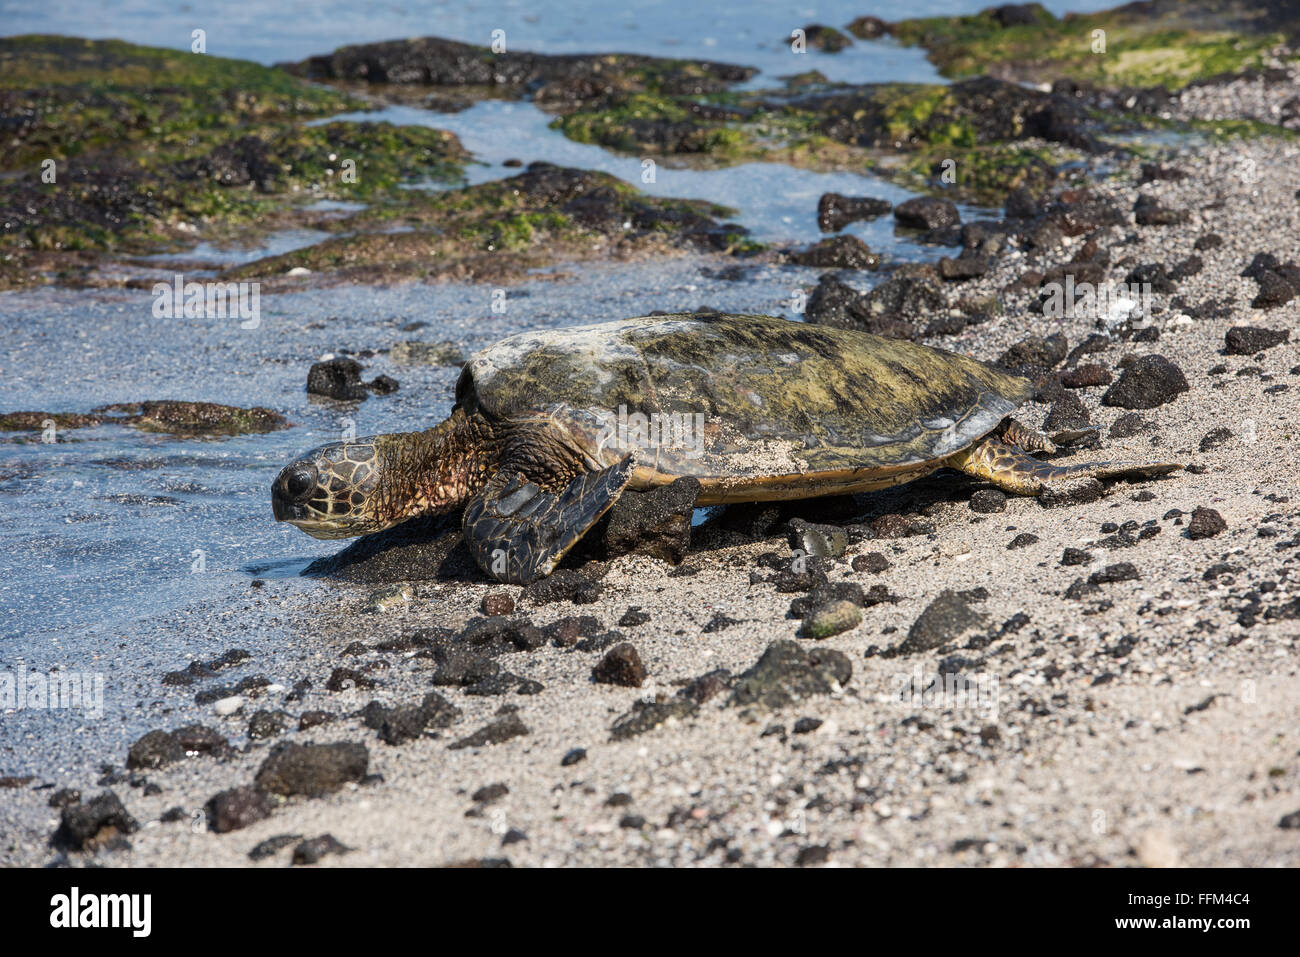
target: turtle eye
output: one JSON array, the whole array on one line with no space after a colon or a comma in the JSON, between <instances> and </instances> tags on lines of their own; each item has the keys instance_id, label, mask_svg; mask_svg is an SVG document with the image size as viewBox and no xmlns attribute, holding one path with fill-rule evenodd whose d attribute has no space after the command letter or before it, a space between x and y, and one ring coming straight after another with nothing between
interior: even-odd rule
<instances>
[{"instance_id":1,"label":"turtle eye","mask_svg":"<svg viewBox=\"0 0 1300 957\"><path fill-rule=\"evenodd\" d=\"M286 476L284 484L285 492L292 501L303 501L316 489L317 479L314 469L304 467L293 470Z\"/></svg>"}]
</instances>

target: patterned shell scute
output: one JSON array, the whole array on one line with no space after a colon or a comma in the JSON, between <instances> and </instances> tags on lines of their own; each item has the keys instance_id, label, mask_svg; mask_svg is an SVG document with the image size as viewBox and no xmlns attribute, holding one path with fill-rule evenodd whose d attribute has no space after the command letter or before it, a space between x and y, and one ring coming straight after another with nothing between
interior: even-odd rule
<instances>
[{"instance_id":1,"label":"patterned shell scute","mask_svg":"<svg viewBox=\"0 0 1300 957\"><path fill-rule=\"evenodd\" d=\"M769 473L820 471L879 468L940 459L964 448L986 434L1033 393L1029 382L967 357L902 340L771 317L708 313L655 316L515 335L470 357L457 388L457 398L498 420L558 413L571 423L613 423L637 413L652 421L703 422L703 448L688 456L658 449L660 469L681 474L726 474L728 457L750 458L747 474L761 474L752 461L761 452L770 455ZM600 429L571 428L582 442L596 444Z\"/></svg>"}]
</instances>

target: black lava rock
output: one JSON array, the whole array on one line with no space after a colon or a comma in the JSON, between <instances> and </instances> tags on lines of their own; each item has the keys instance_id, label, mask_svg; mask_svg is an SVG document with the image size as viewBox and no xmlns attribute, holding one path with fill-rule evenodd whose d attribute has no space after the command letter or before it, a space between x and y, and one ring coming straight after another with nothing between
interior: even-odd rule
<instances>
[{"instance_id":1,"label":"black lava rock","mask_svg":"<svg viewBox=\"0 0 1300 957\"><path fill-rule=\"evenodd\" d=\"M1153 354L1141 357L1124 369L1119 378L1102 397L1102 404L1130 409L1152 409L1173 401L1180 394L1190 390L1181 368L1163 356Z\"/></svg>"}]
</instances>

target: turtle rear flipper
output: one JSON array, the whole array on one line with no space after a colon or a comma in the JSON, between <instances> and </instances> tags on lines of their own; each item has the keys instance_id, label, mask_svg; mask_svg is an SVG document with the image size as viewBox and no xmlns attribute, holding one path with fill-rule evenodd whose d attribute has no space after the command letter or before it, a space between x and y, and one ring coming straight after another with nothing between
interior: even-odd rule
<instances>
[{"instance_id":1,"label":"turtle rear flipper","mask_svg":"<svg viewBox=\"0 0 1300 957\"><path fill-rule=\"evenodd\" d=\"M996 439L989 439L951 457L948 464L972 476L987 480L1006 492L1035 496L1057 493L1068 497L1073 492L1096 486L1104 480L1152 478L1167 474L1182 468L1178 463L1164 463L1098 462L1059 466L1039 460Z\"/></svg>"},{"instance_id":2,"label":"turtle rear flipper","mask_svg":"<svg viewBox=\"0 0 1300 957\"><path fill-rule=\"evenodd\" d=\"M611 507L632 477L634 466L631 454L618 463L600 471L581 473L559 493L547 492L514 470L499 471L466 506L462 521L465 542L477 563L488 575L510 584L527 584L549 574L560 560Z\"/></svg>"}]
</instances>

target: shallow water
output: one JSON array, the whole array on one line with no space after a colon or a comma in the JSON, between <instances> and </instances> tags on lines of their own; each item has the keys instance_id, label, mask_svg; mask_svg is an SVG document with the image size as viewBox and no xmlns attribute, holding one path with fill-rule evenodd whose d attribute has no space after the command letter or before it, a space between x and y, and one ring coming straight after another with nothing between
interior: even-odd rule
<instances>
[{"instance_id":1,"label":"shallow water","mask_svg":"<svg viewBox=\"0 0 1300 957\"><path fill-rule=\"evenodd\" d=\"M858 196L869 195L898 203L916 195L869 173L837 172L819 173L776 163L748 163L722 169L706 170L655 165L652 179L646 179L642 157L613 153L599 146L575 142L548 126L554 118L528 102L485 101L458 113L441 113L409 106L391 106L378 111L342 114L319 121L384 121L399 125L430 126L454 132L478 162L467 167L467 181L474 184L517 174L521 170L503 165L506 160L538 161L611 173L651 195L708 200L738 210L732 220L749 228L756 239L769 243L813 241L820 236L816 222L817 199L826 191ZM915 259L927 256L905 237L897 236L890 215L871 222L855 223L843 231L857 235L887 258ZM989 213L976 207L960 206L964 221Z\"/></svg>"},{"instance_id":2,"label":"shallow water","mask_svg":"<svg viewBox=\"0 0 1300 957\"><path fill-rule=\"evenodd\" d=\"M208 53L269 63L297 60L350 44L432 35L489 46L494 30L505 30L507 48L551 53L624 52L740 63L757 67L769 78L816 69L832 80L867 82L883 80L933 82L938 76L919 49L901 49L891 42L859 42L839 53L792 53L788 41L791 30L814 22L841 28L859 16L871 14L887 19L972 13L992 5L986 0L915 0L905 6L873 0L835 0L751 3L684 0L626 0L614 6L602 0L478 2L474 0L438 0L398 4L344 0L291 0L268 7L243 0L218 0L201 6L152 0L56 0L38 5L16 0L0 2L2 33L68 33L95 38L112 37L158 46L190 50L194 29L205 30ZM1115 4L1106 0L1046 0L1044 6L1056 13L1102 9Z\"/></svg>"}]
</instances>

